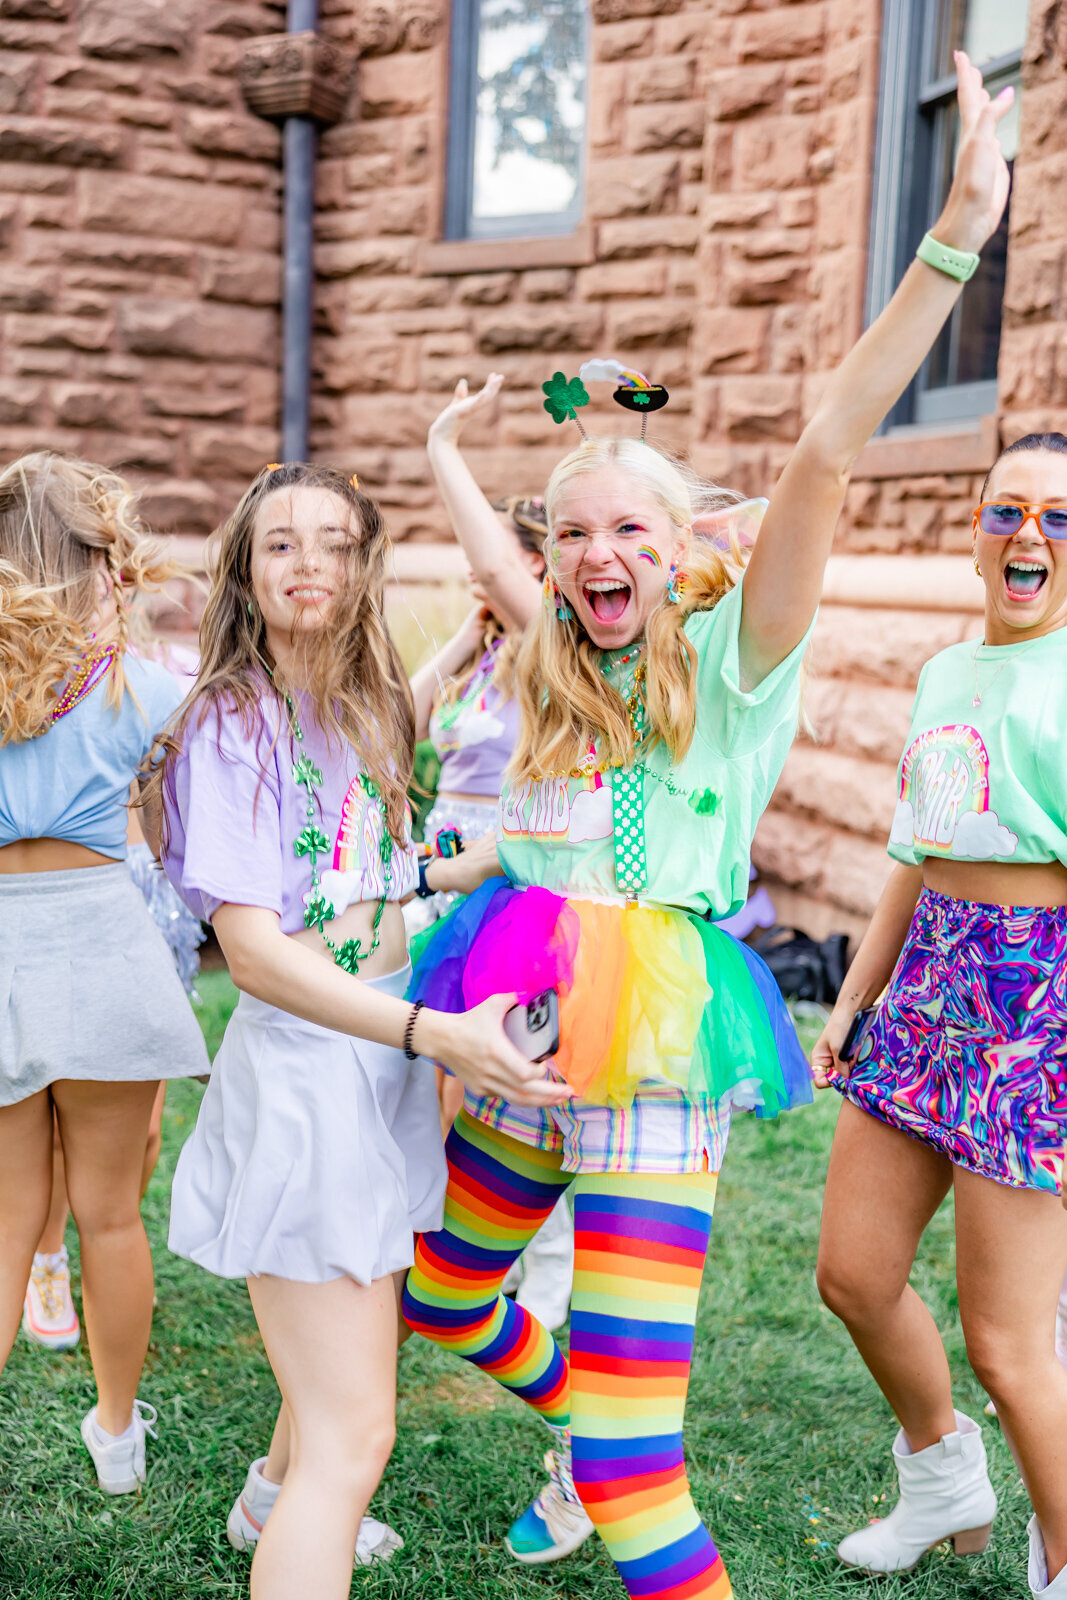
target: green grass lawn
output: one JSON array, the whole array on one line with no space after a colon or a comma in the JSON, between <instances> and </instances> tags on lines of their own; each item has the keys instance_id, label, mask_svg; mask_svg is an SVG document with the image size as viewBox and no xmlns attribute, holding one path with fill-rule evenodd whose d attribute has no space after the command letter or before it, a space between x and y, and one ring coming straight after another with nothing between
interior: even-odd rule
<instances>
[{"instance_id":1,"label":"green grass lawn","mask_svg":"<svg viewBox=\"0 0 1067 1600\"><path fill-rule=\"evenodd\" d=\"M842 1535L881 1510L892 1481L888 1452L895 1426L840 1326L820 1307L812 1276L823 1173L837 1105L828 1097L776 1125L740 1119L730 1144L704 1288L697 1353L687 1415L688 1456L695 1497L724 1553L738 1600L866 1600L998 1600L1025 1595L1024 1526L1029 1507L995 1422L986 1434L1002 1512L988 1553L963 1561L942 1548L912 1575L871 1580L839 1568L832 1548ZM242 1284L220 1281L168 1253L165 1242L170 1177L178 1150L193 1124L201 1088L184 1082L169 1092L163 1156L144 1209L156 1259L158 1307L142 1394L159 1409L159 1443L150 1443L148 1488L139 1499L100 1495L76 1429L94 1394L85 1351L53 1356L20 1340L0 1383L0 1600L215 1600L247 1594L248 1561L225 1543L224 1519L251 1457L265 1449L278 1398ZM373 1509L403 1532L407 1547L388 1568L356 1574L353 1595L441 1600L622 1600L624 1589L597 1542L555 1568L523 1569L510 1564L501 1547L501 1534L538 1487L546 1434L520 1403L459 1362L413 1339L401 1355L398 1445ZM963 1409L979 1416L984 1399L966 1367L951 1271L951 1210L945 1208L931 1229L915 1276L945 1335ZM208 972L201 983L204 1030L215 1047L233 999L225 974Z\"/></svg>"}]
</instances>

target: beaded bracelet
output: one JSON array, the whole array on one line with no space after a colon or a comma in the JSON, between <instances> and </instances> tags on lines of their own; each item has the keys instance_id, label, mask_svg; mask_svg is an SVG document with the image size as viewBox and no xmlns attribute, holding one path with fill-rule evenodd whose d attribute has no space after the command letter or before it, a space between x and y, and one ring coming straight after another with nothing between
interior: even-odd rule
<instances>
[{"instance_id":1,"label":"beaded bracelet","mask_svg":"<svg viewBox=\"0 0 1067 1600\"><path fill-rule=\"evenodd\" d=\"M403 1048L406 1059L413 1062L419 1059L419 1053L412 1049L414 1032L418 1017L425 1004L423 1000L419 998L413 1005L406 1024L403 1039Z\"/></svg>"}]
</instances>

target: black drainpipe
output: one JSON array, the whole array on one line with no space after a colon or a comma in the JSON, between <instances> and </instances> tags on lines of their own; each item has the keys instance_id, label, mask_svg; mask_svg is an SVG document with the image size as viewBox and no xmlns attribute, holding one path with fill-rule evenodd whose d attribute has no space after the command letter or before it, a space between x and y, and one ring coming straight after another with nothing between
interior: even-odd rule
<instances>
[{"instance_id":1,"label":"black drainpipe","mask_svg":"<svg viewBox=\"0 0 1067 1600\"><path fill-rule=\"evenodd\" d=\"M313 248L316 124L310 117L288 116L284 125L284 234L282 460L303 462L309 455L312 333L314 281ZM315 31L318 21L318 0L289 0L287 26L289 33Z\"/></svg>"}]
</instances>

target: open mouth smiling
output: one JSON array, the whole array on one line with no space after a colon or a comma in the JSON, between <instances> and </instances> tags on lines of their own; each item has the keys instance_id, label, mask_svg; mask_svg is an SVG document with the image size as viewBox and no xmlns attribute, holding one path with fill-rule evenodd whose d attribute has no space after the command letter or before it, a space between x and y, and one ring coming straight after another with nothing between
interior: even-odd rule
<instances>
[{"instance_id":1,"label":"open mouth smiling","mask_svg":"<svg viewBox=\"0 0 1067 1600\"><path fill-rule=\"evenodd\" d=\"M1015 602L1026 602L1035 598L1049 577L1048 569L1042 562L1016 558L1007 563L1004 570L1004 583L1008 596Z\"/></svg>"},{"instance_id":2,"label":"open mouth smiling","mask_svg":"<svg viewBox=\"0 0 1067 1600\"><path fill-rule=\"evenodd\" d=\"M285 592L287 598L299 604L310 604L315 605L324 603L332 598L332 591L318 586L301 586L288 587Z\"/></svg>"},{"instance_id":3,"label":"open mouth smiling","mask_svg":"<svg viewBox=\"0 0 1067 1600\"><path fill-rule=\"evenodd\" d=\"M623 615L631 598L631 586L624 582L616 579L589 580L581 588L586 603L597 621L606 624L616 623Z\"/></svg>"}]
</instances>

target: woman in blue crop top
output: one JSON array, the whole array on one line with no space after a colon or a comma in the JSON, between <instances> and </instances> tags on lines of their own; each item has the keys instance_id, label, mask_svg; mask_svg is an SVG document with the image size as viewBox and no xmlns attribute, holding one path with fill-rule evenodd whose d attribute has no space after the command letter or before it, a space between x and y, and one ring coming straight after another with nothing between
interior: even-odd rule
<instances>
[{"instance_id":1,"label":"woman in blue crop top","mask_svg":"<svg viewBox=\"0 0 1067 1600\"><path fill-rule=\"evenodd\" d=\"M168 950L126 866L127 803L132 783L182 692L165 668L129 654L130 604L142 591L157 588L177 570L136 519L131 487L105 469L43 452L19 459L0 474L0 887L0 1368L16 1336L33 1257L51 1199L54 1124L62 1142L71 1206L79 1229L88 1338L99 1398L80 1428L105 1493L132 1493L145 1478L145 1406L136 1398L152 1320L152 1260L139 1213L140 1183L151 1114L160 1079L201 1074L208 1067L204 1045Z\"/></svg>"},{"instance_id":2,"label":"woman in blue crop top","mask_svg":"<svg viewBox=\"0 0 1067 1600\"><path fill-rule=\"evenodd\" d=\"M1067 649L1067 436L1025 436L1003 452L988 476L973 516L974 565L985 588L985 635L943 650L922 669L888 849L897 863L814 1056L818 1082L834 1084L844 1098L830 1161L818 1268L822 1298L842 1318L901 1425L893 1451L900 1478L900 1502L888 1517L845 1539L838 1553L848 1564L882 1572L910 1567L938 1541L954 1535L957 1551L983 1549L996 1507L978 1425L954 1409L948 1364L934 1319L908 1280L922 1231L951 1189L955 1204L959 1309L971 1365L992 1398L1032 1499L1029 1581L1033 1595L1067 1598L1067 1480L1062 1467L1067 1424L1067 1374L1056 1358L1054 1332L1067 1259L1067 1214L1060 1202L1067 1138ZM858 1051L841 1059L846 1032L857 1008L869 1005L889 988Z\"/></svg>"}]
</instances>

